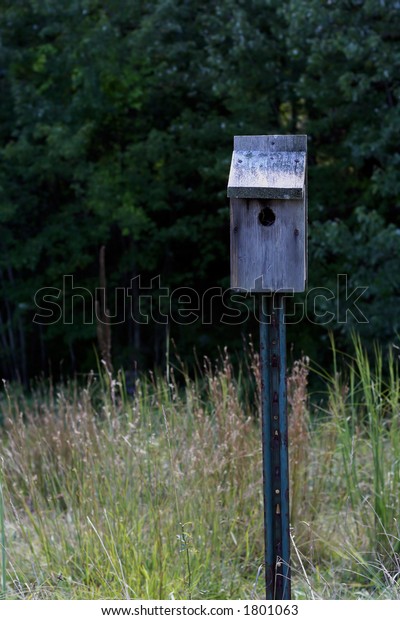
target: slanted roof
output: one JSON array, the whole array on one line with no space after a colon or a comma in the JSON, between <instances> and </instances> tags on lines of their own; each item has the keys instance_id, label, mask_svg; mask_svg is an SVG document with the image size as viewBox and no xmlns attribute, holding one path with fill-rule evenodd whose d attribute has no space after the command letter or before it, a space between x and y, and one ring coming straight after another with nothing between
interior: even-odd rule
<instances>
[{"instance_id":1,"label":"slanted roof","mask_svg":"<svg viewBox=\"0 0 400 620\"><path fill-rule=\"evenodd\" d=\"M304 194L306 167L306 136L236 136L235 140L228 184L228 197L235 198L276 199L301 199Z\"/></svg>"}]
</instances>

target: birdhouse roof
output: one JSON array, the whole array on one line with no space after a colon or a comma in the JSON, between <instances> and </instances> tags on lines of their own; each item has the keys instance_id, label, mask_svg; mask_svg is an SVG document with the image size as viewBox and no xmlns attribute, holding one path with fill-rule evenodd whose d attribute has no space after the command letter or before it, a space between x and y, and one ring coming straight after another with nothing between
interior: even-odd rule
<instances>
[{"instance_id":1,"label":"birdhouse roof","mask_svg":"<svg viewBox=\"0 0 400 620\"><path fill-rule=\"evenodd\" d=\"M303 198L305 185L306 163L306 151L307 147L306 136L236 136L234 142L234 149L232 157L228 186L228 197L235 198L276 199L294 200Z\"/></svg>"}]
</instances>

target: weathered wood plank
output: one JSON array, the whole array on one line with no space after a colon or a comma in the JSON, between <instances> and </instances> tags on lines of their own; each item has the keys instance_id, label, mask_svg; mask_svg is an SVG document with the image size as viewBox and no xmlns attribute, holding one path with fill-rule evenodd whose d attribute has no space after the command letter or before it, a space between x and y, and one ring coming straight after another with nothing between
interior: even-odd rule
<instances>
[{"instance_id":1,"label":"weathered wood plank","mask_svg":"<svg viewBox=\"0 0 400 620\"><path fill-rule=\"evenodd\" d=\"M302 292L305 288L306 266L306 225L303 199L286 203L279 200L231 199L231 287L257 292L268 291L285 291ZM267 206L275 216L275 222L268 226L263 225L259 218L260 213Z\"/></svg>"},{"instance_id":2,"label":"weathered wood plank","mask_svg":"<svg viewBox=\"0 0 400 620\"><path fill-rule=\"evenodd\" d=\"M274 152L275 151L307 151L307 135L259 135L257 136L234 136L234 150L248 150Z\"/></svg>"},{"instance_id":3,"label":"weathered wood plank","mask_svg":"<svg viewBox=\"0 0 400 620\"><path fill-rule=\"evenodd\" d=\"M306 161L305 152L297 151L275 151L271 152L248 150L234 150L232 158L228 187L228 196L234 198L256 198L290 200L302 199L304 193Z\"/></svg>"}]
</instances>

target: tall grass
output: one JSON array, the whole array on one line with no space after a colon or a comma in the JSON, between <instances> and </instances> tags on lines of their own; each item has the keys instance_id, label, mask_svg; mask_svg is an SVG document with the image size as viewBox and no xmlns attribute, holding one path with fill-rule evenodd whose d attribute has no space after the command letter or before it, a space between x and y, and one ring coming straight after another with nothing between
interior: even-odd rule
<instances>
[{"instance_id":1,"label":"tall grass","mask_svg":"<svg viewBox=\"0 0 400 620\"><path fill-rule=\"evenodd\" d=\"M4 596L26 598L238 598L263 597L263 580L256 577L263 560L261 439L258 396L251 393L260 380L257 355L252 348L236 374L226 352L216 363L206 359L193 378L185 367L169 368L168 379L156 374L137 381L135 398L126 393L123 374L112 377L108 370L90 377L84 389L72 383L57 387L40 385L27 397L16 389L0 402L5 423L0 440L4 502L3 571ZM385 366L379 350L371 362L356 339L354 356L342 362L334 350L335 372L331 377L324 372L324 394L309 394L308 382L317 371L306 358L295 363L288 376L289 416L291 455L293 591L297 598L397 597L399 532L396 519L399 509L399 380L396 361L390 357Z\"/></svg>"},{"instance_id":2,"label":"tall grass","mask_svg":"<svg viewBox=\"0 0 400 620\"><path fill-rule=\"evenodd\" d=\"M5 526L4 501L3 495L3 491L2 478L0 474L0 547L1 569L1 586L0 599L6 599L6 549Z\"/></svg>"},{"instance_id":3,"label":"tall grass","mask_svg":"<svg viewBox=\"0 0 400 620\"><path fill-rule=\"evenodd\" d=\"M399 557L400 543L398 520L400 513L400 388L397 362L391 351L385 364L380 348L376 348L372 364L358 337L354 337L355 354L353 358L348 359L346 373L340 373L336 370L329 383L329 409L342 456L343 472L343 481L346 492L344 500L349 502L354 513L360 506L356 527L367 538L368 548L375 561L379 562L389 570L388 574L398 574L400 567ZM336 367L337 353L333 347Z\"/></svg>"},{"instance_id":4,"label":"tall grass","mask_svg":"<svg viewBox=\"0 0 400 620\"><path fill-rule=\"evenodd\" d=\"M321 584L317 591L324 596L348 596L399 597L397 581L400 574L400 534L398 520L400 512L400 449L399 388L398 363L390 352L385 361L378 346L371 361L358 338L354 336L354 355L341 356L332 341L333 371L331 375L314 368L324 379L326 389L319 400L315 394L312 400L304 396L304 387L309 371L308 365L304 360L294 364L288 387L291 415L292 525L297 543L312 576ZM290 393L291 383L295 385L294 398ZM336 582L339 573L341 584Z\"/></svg>"},{"instance_id":5,"label":"tall grass","mask_svg":"<svg viewBox=\"0 0 400 620\"><path fill-rule=\"evenodd\" d=\"M95 377L84 390L71 385L58 388L44 398L42 393L28 402L21 397L12 400L13 412L7 412L2 448L8 528L9 595L62 597L145 598L228 598L249 595L257 569L262 560L261 512L262 508L260 454L257 443L258 428L253 418L243 411L237 397L238 388L229 360L225 358L217 368L207 361L201 379L192 382L185 372L179 388L171 369L169 385L160 375L138 382L134 400L126 395L121 378L102 377L101 382Z\"/></svg>"}]
</instances>

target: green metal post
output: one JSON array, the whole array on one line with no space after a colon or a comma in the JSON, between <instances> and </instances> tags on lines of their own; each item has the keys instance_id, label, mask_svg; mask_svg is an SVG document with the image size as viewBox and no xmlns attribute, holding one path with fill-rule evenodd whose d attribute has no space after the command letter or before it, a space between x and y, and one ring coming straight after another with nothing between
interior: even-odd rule
<instances>
[{"instance_id":1,"label":"green metal post","mask_svg":"<svg viewBox=\"0 0 400 620\"><path fill-rule=\"evenodd\" d=\"M268 322L270 314L270 298L263 295L260 300L260 350L262 426L263 465L263 486L264 508L264 532L266 600L274 600L274 545L273 512L272 467L271 414L271 392L269 388L270 382L269 352L270 332L270 326Z\"/></svg>"},{"instance_id":2,"label":"green metal post","mask_svg":"<svg viewBox=\"0 0 400 620\"><path fill-rule=\"evenodd\" d=\"M260 302L260 341L261 381L263 463L265 554L266 596L267 600L290 600L291 596L290 577L289 477L288 458L288 437L286 395L286 345L285 302L284 295L276 294L272 296L262 295Z\"/></svg>"}]
</instances>

